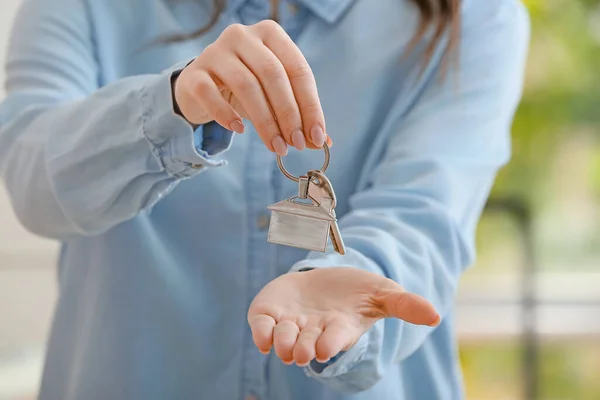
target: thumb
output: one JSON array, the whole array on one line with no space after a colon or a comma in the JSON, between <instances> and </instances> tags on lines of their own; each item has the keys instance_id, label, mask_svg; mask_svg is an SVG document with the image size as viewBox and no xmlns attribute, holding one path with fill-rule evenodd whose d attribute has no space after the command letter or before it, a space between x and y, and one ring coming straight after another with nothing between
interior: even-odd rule
<instances>
[{"instance_id":1,"label":"thumb","mask_svg":"<svg viewBox=\"0 0 600 400\"><path fill-rule=\"evenodd\" d=\"M397 318L413 324L420 325L437 326L440 322L440 317L432 304L421 296L411 293L403 291L395 291L386 295L383 300L383 308L386 312L386 317L391 318Z\"/></svg>"}]
</instances>

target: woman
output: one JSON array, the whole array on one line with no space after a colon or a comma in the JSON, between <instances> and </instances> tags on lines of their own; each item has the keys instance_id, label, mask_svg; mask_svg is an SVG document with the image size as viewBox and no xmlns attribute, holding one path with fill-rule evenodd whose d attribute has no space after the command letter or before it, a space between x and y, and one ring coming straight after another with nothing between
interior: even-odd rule
<instances>
[{"instance_id":1,"label":"woman","mask_svg":"<svg viewBox=\"0 0 600 400\"><path fill-rule=\"evenodd\" d=\"M455 399L463 397L453 329L452 301L460 274L474 259L474 229L498 168L509 159L509 126L520 95L528 31L527 16L517 0L464 0L413 0L355 1L349 0L247 1L156 0L25 0L15 24L6 70L7 97L1 108L0 167L18 217L31 232L62 241L59 276L60 292L47 353L40 399ZM348 253L314 253L267 243L268 205L296 194L298 186L278 172L275 153L281 154L288 169L297 175L321 166L323 151L290 151L321 148L334 138L329 175L338 198L337 215ZM276 15L278 22L262 21Z\"/></svg>"}]
</instances>

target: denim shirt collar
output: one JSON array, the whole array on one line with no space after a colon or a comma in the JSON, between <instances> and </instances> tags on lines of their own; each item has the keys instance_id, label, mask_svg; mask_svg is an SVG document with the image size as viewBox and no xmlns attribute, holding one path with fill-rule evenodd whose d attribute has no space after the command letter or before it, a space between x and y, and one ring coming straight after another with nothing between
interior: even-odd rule
<instances>
[{"instance_id":1,"label":"denim shirt collar","mask_svg":"<svg viewBox=\"0 0 600 400\"><path fill-rule=\"evenodd\" d=\"M355 0L294 0L289 2L303 5L318 17L329 23L336 23L349 8ZM249 0L228 0L232 11L236 11ZM262 0L265 1L269 0Z\"/></svg>"}]
</instances>

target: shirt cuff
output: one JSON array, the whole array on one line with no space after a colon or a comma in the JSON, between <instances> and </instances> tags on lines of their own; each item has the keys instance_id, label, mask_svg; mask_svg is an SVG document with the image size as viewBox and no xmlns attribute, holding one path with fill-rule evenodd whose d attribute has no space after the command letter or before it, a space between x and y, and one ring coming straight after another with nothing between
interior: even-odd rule
<instances>
[{"instance_id":1,"label":"shirt cuff","mask_svg":"<svg viewBox=\"0 0 600 400\"><path fill-rule=\"evenodd\" d=\"M304 369L305 373L308 377L313 378L339 392L344 393L355 393L366 390L370 387L377 381L377 377L371 377L370 371L360 367L367 357L369 352L371 329L358 339L358 342L347 351L339 354L327 363L319 363L314 360Z\"/></svg>"},{"instance_id":2,"label":"shirt cuff","mask_svg":"<svg viewBox=\"0 0 600 400\"><path fill-rule=\"evenodd\" d=\"M291 268L289 272L297 272L306 268L320 268L343 267L352 267L357 268L375 273L382 274L382 272L378 265L371 259L359 252L351 248L347 248L346 254L342 255L334 251L332 246L330 243L326 253L316 252L310 252L306 258L295 263Z\"/></svg>"},{"instance_id":3,"label":"shirt cuff","mask_svg":"<svg viewBox=\"0 0 600 400\"><path fill-rule=\"evenodd\" d=\"M151 79L141 92L141 100L143 112L142 121L142 127L143 133L150 144L155 158L169 175L176 177L186 177L193 176L206 167L216 167L226 165L226 161L217 156L231 147L233 133L214 122L209 123L199 126L195 131L191 124L174 111L172 96L171 76L186 66L190 61L176 65L176 66Z\"/></svg>"}]
</instances>

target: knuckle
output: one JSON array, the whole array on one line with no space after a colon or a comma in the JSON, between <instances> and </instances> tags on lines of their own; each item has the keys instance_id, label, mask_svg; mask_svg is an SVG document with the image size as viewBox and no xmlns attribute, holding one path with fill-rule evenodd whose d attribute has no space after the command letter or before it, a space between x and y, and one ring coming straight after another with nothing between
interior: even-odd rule
<instances>
[{"instance_id":1,"label":"knuckle","mask_svg":"<svg viewBox=\"0 0 600 400\"><path fill-rule=\"evenodd\" d=\"M261 70L262 74L268 78L275 79L281 79L287 76L286 72L282 64L277 60L272 61L263 63Z\"/></svg>"},{"instance_id":2,"label":"knuckle","mask_svg":"<svg viewBox=\"0 0 600 400\"><path fill-rule=\"evenodd\" d=\"M299 127L295 126L301 123L301 118L297 108L291 105L280 111L280 115L281 115L280 119L288 125L293 126L295 129Z\"/></svg>"},{"instance_id":3,"label":"knuckle","mask_svg":"<svg viewBox=\"0 0 600 400\"><path fill-rule=\"evenodd\" d=\"M231 84L234 89L242 93L246 93L251 92L256 88L254 82L248 75L241 71L236 71L233 75L231 79Z\"/></svg>"},{"instance_id":4,"label":"knuckle","mask_svg":"<svg viewBox=\"0 0 600 400\"><path fill-rule=\"evenodd\" d=\"M403 294L397 297L394 305L398 313L403 313L411 310L411 300L409 296L405 293L403 293Z\"/></svg>"},{"instance_id":5,"label":"knuckle","mask_svg":"<svg viewBox=\"0 0 600 400\"><path fill-rule=\"evenodd\" d=\"M223 37L228 38L238 38L238 37L246 35L247 31L247 27L239 23L235 23L230 25L223 31Z\"/></svg>"},{"instance_id":6,"label":"knuckle","mask_svg":"<svg viewBox=\"0 0 600 400\"><path fill-rule=\"evenodd\" d=\"M306 61L298 61L290 68L289 75L291 79L314 79L312 70Z\"/></svg>"},{"instance_id":7,"label":"knuckle","mask_svg":"<svg viewBox=\"0 0 600 400\"><path fill-rule=\"evenodd\" d=\"M197 59L198 61L202 61L211 60L216 54L219 50L219 45L215 42L214 42L205 47L202 51L200 55Z\"/></svg>"},{"instance_id":8,"label":"knuckle","mask_svg":"<svg viewBox=\"0 0 600 400\"><path fill-rule=\"evenodd\" d=\"M318 103L311 103L305 106L304 107L304 113L309 114L320 115L321 113L321 105Z\"/></svg>"},{"instance_id":9,"label":"knuckle","mask_svg":"<svg viewBox=\"0 0 600 400\"><path fill-rule=\"evenodd\" d=\"M292 106L287 106L282 112L282 116L285 118L294 118L298 117L298 112L296 108Z\"/></svg>"},{"instance_id":10,"label":"knuckle","mask_svg":"<svg viewBox=\"0 0 600 400\"><path fill-rule=\"evenodd\" d=\"M258 22L256 25L257 28L266 33L272 33L280 31L282 29L280 25L276 22L272 20L265 20Z\"/></svg>"},{"instance_id":11,"label":"knuckle","mask_svg":"<svg viewBox=\"0 0 600 400\"><path fill-rule=\"evenodd\" d=\"M278 123L272 116L264 118L259 125L268 133L272 136L278 134L279 132Z\"/></svg>"},{"instance_id":12,"label":"knuckle","mask_svg":"<svg viewBox=\"0 0 600 400\"><path fill-rule=\"evenodd\" d=\"M193 66L200 69L207 70L214 68L215 62L221 58L226 51L226 47L222 43L214 42L204 48L199 56L198 56L190 67Z\"/></svg>"}]
</instances>

